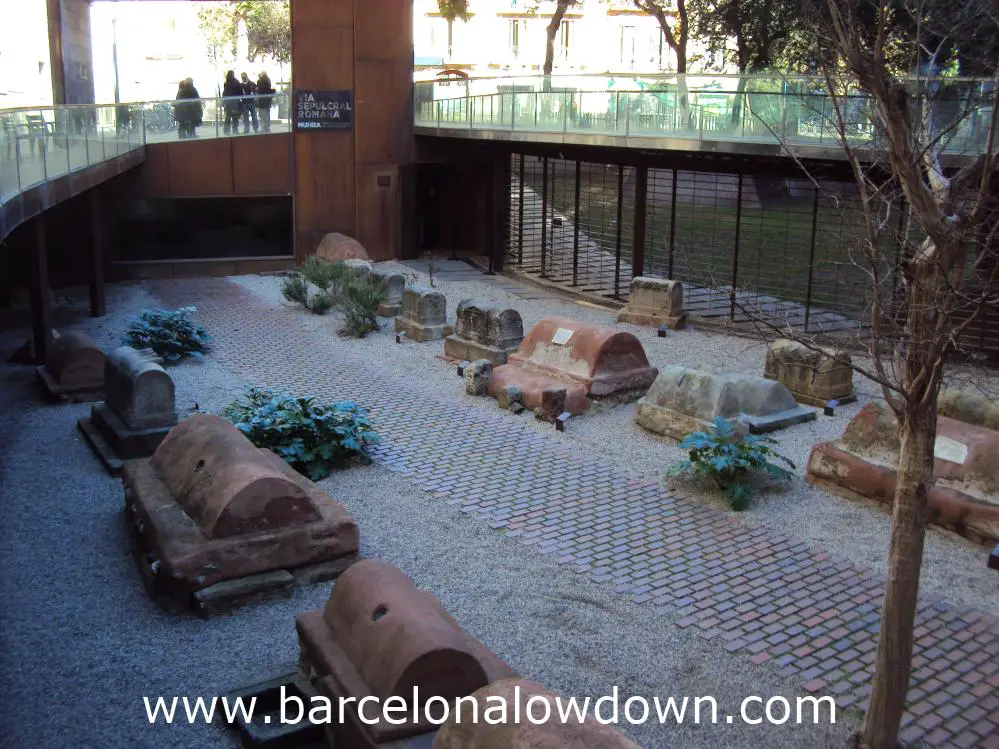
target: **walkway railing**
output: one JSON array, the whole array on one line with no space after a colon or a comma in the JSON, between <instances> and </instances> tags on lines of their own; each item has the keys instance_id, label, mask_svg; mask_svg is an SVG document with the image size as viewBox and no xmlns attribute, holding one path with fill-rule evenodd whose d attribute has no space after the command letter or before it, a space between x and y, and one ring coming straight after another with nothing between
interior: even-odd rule
<instances>
[{"instance_id":1,"label":"walkway railing","mask_svg":"<svg viewBox=\"0 0 999 749\"><path fill-rule=\"evenodd\" d=\"M289 131L288 94L280 93L272 96L149 102L114 105L78 105L0 110L0 205L29 189L142 148L145 144L181 139L229 137Z\"/></svg>"},{"instance_id":2,"label":"walkway railing","mask_svg":"<svg viewBox=\"0 0 999 749\"><path fill-rule=\"evenodd\" d=\"M557 140L561 135L680 139L694 141L731 142L734 146L756 144L839 148L841 128L855 147L880 148L882 135L872 115L870 98L858 90L837 98L839 113L823 79L813 77L735 76L638 77L601 75L478 79L418 82L416 86L415 125L419 127L466 132L472 137L481 136ZM978 153L985 149L992 113L991 82L970 79L912 80L912 107L924 107L929 92L938 131L948 130L941 143L949 154Z\"/></svg>"}]
</instances>

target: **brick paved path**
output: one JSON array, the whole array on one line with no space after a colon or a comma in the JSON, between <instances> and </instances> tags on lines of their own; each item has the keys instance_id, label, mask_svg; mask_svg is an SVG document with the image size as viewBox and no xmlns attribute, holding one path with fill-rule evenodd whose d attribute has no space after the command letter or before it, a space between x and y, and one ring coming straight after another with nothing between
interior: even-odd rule
<instances>
[{"instance_id":1,"label":"brick paved path","mask_svg":"<svg viewBox=\"0 0 999 749\"><path fill-rule=\"evenodd\" d=\"M215 357L248 381L295 392L358 401L370 407L376 427L384 438L375 458L388 469L408 476L417 486L481 516L483 521L634 598L678 617L677 626L698 628L700 635L756 664L775 660L785 677L800 680L807 691L835 695L840 706L863 708L869 694L884 577L843 562L804 543L763 530L738 528L726 513L685 500L648 481L636 481L609 463L577 457L506 412L471 409L456 400L429 397L384 362L364 359L341 346L334 354L328 337L307 330L291 314L269 307L247 289L221 279L156 283L153 291L168 306L192 304L217 341ZM999 747L999 618L931 601L920 603L913 682L903 739L924 741L928 746Z\"/></svg>"}]
</instances>

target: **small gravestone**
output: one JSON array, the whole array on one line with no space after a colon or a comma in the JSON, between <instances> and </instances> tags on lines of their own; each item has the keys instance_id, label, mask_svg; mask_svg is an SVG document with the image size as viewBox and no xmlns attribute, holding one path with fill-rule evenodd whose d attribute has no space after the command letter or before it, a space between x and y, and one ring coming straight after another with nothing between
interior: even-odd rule
<instances>
[{"instance_id":1,"label":"small gravestone","mask_svg":"<svg viewBox=\"0 0 999 749\"><path fill-rule=\"evenodd\" d=\"M486 359L481 359L473 362L465 369L464 376L466 391L467 395L479 396L483 396L487 394L488 383L491 379L493 371L493 366L492 362Z\"/></svg>"},{"instance_id":2,"label":"small gravestone","mask_svg":"<svg viewBox=\"0 0 999 749\"><path fill-rule=\"evenodd\" d=\"M780 382L792 393L798 402L824 408L831 400L841 404L850 403L856 400L853 384L853 373L850 354L840 351L826 348L808 347L798 342L779 338L769 346L765 366L764 377Z\"/></svg>"},{"instance_id":3,"label":"small gravestone","mask_svg":"<svg viewBox=\"0 0 999 749\"><path fill-rule=\"evenodd\" d=\"M523 398L523 394L519 387L515 385L508 385L497 392L496 398L499 408L506 410L510 409L515 404L520 404Z\"/></svg>"},{"instance_id":4,"label":"small gravestone","mask_svg":"<svg viewBox=\"0 0 999 749\"><path fill-rule=\"evenodd\" d=\"M487 359L497 366L505 364L509 355L517 350L524 337L522 318L517 310L486 302L471 300L463 300L458 305L455 333L445 339L445 355L457 359Z\"/></svg>"},{"instance_id":5,"label":"small gravestone","mask_svg":"<svg viewBox=\"0 0 999 749\"><path fill-rule=\"evenodd\" d=\"M150 457L172 427L177 423L174 383L153 352L122 346L107 357L104 376L105 390L105 402L92 406L90 416L79 421L78 425L84 437L110 473L116 476L121 469L123 460Z\"/></svg>"},{"instance_id":6,"label":"small gravestone","mask_svg":"<svg viewBox=\"0 0 999 749\"><path fill-rule=\"evenodd\" d=\"M645 277L634 277L631 282L628 305L618 313L618 322L624 322L646 326L665 326L670 329L677 330L685 327L686 315L683 309L683 286L679 281Z\"/></svg>"},{"instance_id":7,"label":"small gravestone","mask_svg":"<svg viewBox=\"0 0 999 749\"><path fill-rule=\"evenodd\" d=\"M534 409L534 414L537 419L549 423L555 423L559 416L565 412L567 397L567 388L563 386L550 386L543 389L541 393L541 404Z\"/></svg>"},{"instance_id":8,"label":"small gravestone","mask_svg":"<svg viewBox=\"0 0 999 749\"><path fill-rule=\"evenodd\" d=\"M70 332L56 337L51 349L47 363L36 368L38 378L46 394L51 398L74 402L99 400L104 387L104 379L106 356L91 337L81 332Z\"/></svg>"},{"instance_id":9,"label":"small gravestone","mask_svg":"<svg viewBox=\"0 0 999 749\"><path fill-rule=\"evenodd\" d=\"M405 275L376 268L372 272L372 277L378 280L386 294L386 299L379 305L378 316L387 318L397 316L402 310L402 298L406 285Z\"/></svg>"},{"instance_id":10,"label":"small gravestone","mask_svg":"<svg viewBox=\"0 0 999 749\"><path fill-rule=\"evenodd\" d=\"M446 322L446 299L442 293L432 288L414 286L405 289L402 298L402 310L395 320L395 331L405 333L406 337L415 341L424 342L443 339L453 332L453 327Z\"/></svg>"}]
</instances>

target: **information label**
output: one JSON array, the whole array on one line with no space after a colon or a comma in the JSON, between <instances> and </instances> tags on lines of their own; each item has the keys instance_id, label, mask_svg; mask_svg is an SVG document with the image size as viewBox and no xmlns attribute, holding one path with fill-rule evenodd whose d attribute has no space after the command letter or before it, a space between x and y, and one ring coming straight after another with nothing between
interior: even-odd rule
<instances>
[{"instance_id":1,"label":"information label","mask_svg":"<svg viewBox=\"0 0 999 749\"><path fill-rule=\"evenodd\" d=\"M961 465L965 464L968 457L968 446L946 437L941 436L936 438L934 449L934 458Z\"/></svg>"},{"instance_id":2,"label":"information label","mask_svg":"<svg viewBox=\"0 0 999 749\"><path fill-rule=\"evenodd\" d=\"M350 130L353 125L353 91L332 91L296 90L294 118L295 130Z\"/></svg>"},{"instance_id":3,"label":"information label","mask_svg":"<svg viewBox=\"0 0 999 749\"><path fill-rule=\"evenodd\" d=\"M552 343L558 345L566 345L572 336L574 331L566 329L559 328L554 335L552 339Z\"/></svg>"}]
</instances>

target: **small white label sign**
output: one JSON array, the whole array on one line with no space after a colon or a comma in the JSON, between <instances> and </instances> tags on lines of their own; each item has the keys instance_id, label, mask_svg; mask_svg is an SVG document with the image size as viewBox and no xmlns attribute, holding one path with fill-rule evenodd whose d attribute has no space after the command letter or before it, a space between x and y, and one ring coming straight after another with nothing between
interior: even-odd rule
<instances>
[{"instance_id":1,"label":"small white label sign","mask_svg":"<svg viewBox=\"0 0 999 749\"><path fill-rule=\"evenodd\" d=\"M572 336L574 331L566 329L559 328L554 335L552 339L552 343L558 345L566 345Z\"/></svg>"},{"instance_id":2,"label":"small white label sign","mask_svg":"<svg viewBox=\"0 0 999 749\"><path fill-rule=\"evenodd\" d=\"M949 438L940 436L936 439L934 447L934 458L961 465L965 463L968 457L968 446L958 442Z\"/></svg>"}]
</instances>

